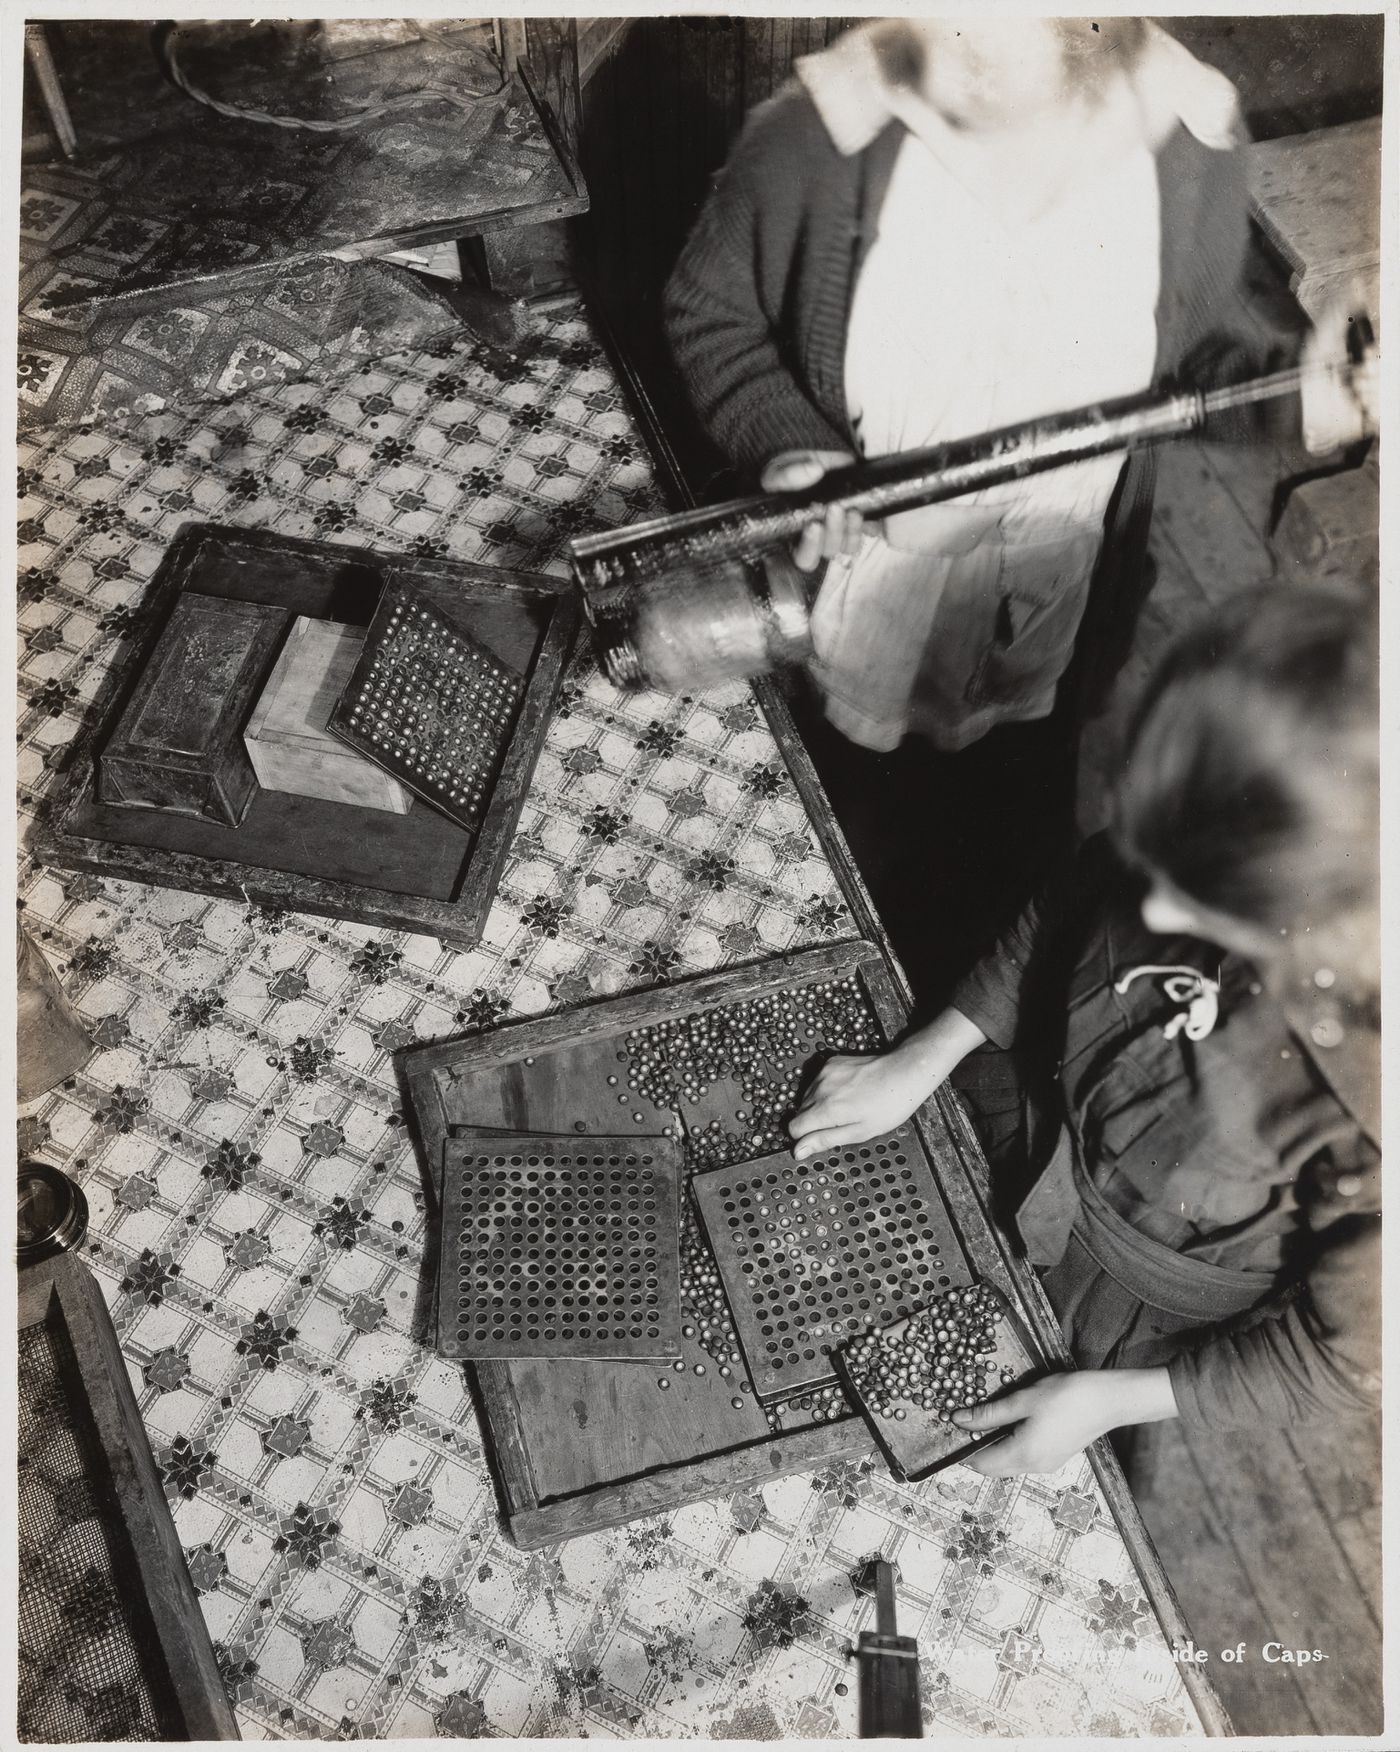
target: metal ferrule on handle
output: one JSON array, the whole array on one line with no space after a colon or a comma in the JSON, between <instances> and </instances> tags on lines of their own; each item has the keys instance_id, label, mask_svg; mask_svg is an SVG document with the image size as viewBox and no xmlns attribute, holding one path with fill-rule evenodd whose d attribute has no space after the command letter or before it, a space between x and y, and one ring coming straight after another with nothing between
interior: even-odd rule
<instances>
[{"instance_id":1,"label":"metal ferrule on handle","mask_svg":"<svg viewBox=\"0 0 1400 1752\"><path fill-rule=\"evenodd\" d=\"M576 538L568 544L573 571L594 609L605 607L616 594L687 566L705 566L758 554L796 540L804 528L837 505L871 519L940 502L1104 454L1195 432L1204 425L1210 398L1196 391L1164 395L1149 393L1109 400L950 443L841 467L802 491L753 496L637 523L619 531Z\"/></svg>"}]
</instances>

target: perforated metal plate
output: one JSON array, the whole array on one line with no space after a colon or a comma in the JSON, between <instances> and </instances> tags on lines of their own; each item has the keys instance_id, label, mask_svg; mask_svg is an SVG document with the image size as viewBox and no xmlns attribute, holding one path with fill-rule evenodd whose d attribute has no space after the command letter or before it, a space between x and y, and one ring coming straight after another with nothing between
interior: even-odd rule
<instances>
[{"instance_id":1,"label":"perforated metal plate","mask_svg":"<svg viewBox=\"0 0 1400 1752\"><path fill-rule=\"evenodd\" d=\"M695 1175L692 1186L756 1390L761 1399L784 1399L837 1379L830 1352L867 1327L905 1316L942 1289L971 1281L971 1272L912 1125L877 1139L798 1164L788 1152Z\"/></svg>"},{"instance_id":2,"label":"perforated metal plate","mask_svg":"<svg viewBox=\"0 0 1400 1752\"><path fill-rule=\"evenodd\" d=\"M657 1138L483 1134L451 1137L444 1145L441 1255L439 1273L439 1351L452 1358L514 1358L667 1359L679 1356L681 1323L678 1260L680 1155L671 1139Z\"/></svg>"},{"instance_id":3,"label":"perforated metal plate","mask_svg":"<svg viewBox=\"0 0 1400 1752\"><path fill-rule=\"evenodd\" d=\"M354 671L328 722L331 730L464 827L475 829L482 815L524 691L524 681L402 583L391 581L385 588Z\"/></svg>"},{"instance_id":4,"label":"perforated metal plate","mask_svg":"<svg viewBox=\"0 0 1400 1752\"><path fill-rule=\"evenodd\" d=\"M109 1464L97 1441L68 1338L50 1322L41 1322L19 1332L17 1385L18 1440L18 1727L22 1742L158 1741L180 1736L165 1719L151 1670L152 1636L139 1592L130 1586L131 1555L111 1483Z\"/></svg>"}]
</instances>

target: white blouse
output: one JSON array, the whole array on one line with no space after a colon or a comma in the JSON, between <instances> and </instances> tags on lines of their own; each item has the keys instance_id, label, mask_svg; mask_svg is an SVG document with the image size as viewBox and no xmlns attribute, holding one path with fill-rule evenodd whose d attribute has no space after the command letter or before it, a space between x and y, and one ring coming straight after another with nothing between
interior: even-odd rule
<instances>
[{"instance_id":1,"label":"white blouse","mask_svg":"<svg viewBox=\"0 0 1400 1752\"><path fill-rule=\"evenodd\" d=\"M1155 360L1160 248L1158 190L1154 157L1142 133L1111 113L1075 149L1079 171L1036 188L997 188L998 167L912 102L904 118L911 126L898 152L879 223L854 291L845 358L846 393L862 451L871 457L947 441L1149 387ZM1123 460L1113 454L886 521L886 540L903 550L956 552L998 527L1003 539L1101 521Z\"/></svg>"}]
</instances>

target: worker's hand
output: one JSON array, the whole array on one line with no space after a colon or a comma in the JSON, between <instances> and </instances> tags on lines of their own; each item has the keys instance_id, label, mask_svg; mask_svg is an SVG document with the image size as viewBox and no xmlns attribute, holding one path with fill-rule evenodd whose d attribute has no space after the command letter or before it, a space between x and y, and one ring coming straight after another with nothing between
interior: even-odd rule
<instances>
[{"instance_id":1,"label":"worker's hand","mask_svg":"<svg viewBox=\"0 0 1400 1752\"><path fill-rule=\"evenodd\" d=\"M793 1155L799 1162L828 1150L864 1141L894 1129L910 1116L946 1076L913 1054L898 1048L878 1056L834 1056L823 1065L787 1128L794 1141Z\"/></svg>"},{"instance_id":2,"label":"worker's hand","mask_svg":"<svg viewBox=\"0 0 1400 1752\"><path fill-rule=\"evenodd\" d=\"M1370 329L1352 331L1351 325L1367 321L1355 315L1356 303L1342 298L1325 309L1305 341L1300 362L1305 372L1301 397L1303 437L1309 452L1322 455L1350 445L1377 431L1379 388L1378 350L1373 342L1365 343L1358 337Z\"/></svg>"},{"instance_id":3,"label":"worker's hand","mask_svg":"<svg viewBox=\"0 0 1400 1752\"><path fill-rule=\"evenodd\" d=\"M1167 1420L1179 1415L1169 1368L1163 1366L1088 1370L1050 1376L979 1406L952 1413L952 1421L958 1428L979 1434L1016 1427L1002 1439L973 1455L967 1463L985 1477L1054 1472L1093 1440L1118 1427Z\"/></svg>"},{"instance_id":4,"label":"worker's hand","mask_svg":"<svg viewBox=\"0 0 1400 1752\"><path fill-rule=\"evenodd\" d=\"M864 525L861 513L832 506L824 520L814 521L805 528L793 551L794 562L801 570L811 572L822 560L857 552L862 538ZM854 457L846 451L797 450L781 453L770 460L763 470L760 483L764 491L771 493L798 491L815 485L826 473L854 462Z\"/></svg>"},{"instance_id":5,"label":"worker's hand","mask_svg":"<svg viewBox=\"0 0 1400 1752\"><path fill-rule=\"evenodd\" d=\"M985 1477L1054 1473L1092 1441L1125 1420L1115 1402L1114 1371L1088 1370L1050 1376L979 1406L952 1413L952 1421L958 1428L981 1435L1018 1424L1012 1433L970 1457L966 1464Z\"/></svg>"}]
</instances>

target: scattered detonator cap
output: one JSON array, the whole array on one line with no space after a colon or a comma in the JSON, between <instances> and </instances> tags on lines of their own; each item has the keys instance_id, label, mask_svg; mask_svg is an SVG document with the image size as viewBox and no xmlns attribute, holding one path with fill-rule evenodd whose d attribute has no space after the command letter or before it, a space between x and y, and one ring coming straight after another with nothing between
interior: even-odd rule
<instances>
[{"instance_id":1,"label":"scattered detonator cap","mask_svg":"<svg viewBox=\"0 0 1400 1752\"><path fill-rule=\"evenodd\" d=\"M663 1127L663 1134L683 1140L687 1168L697 1169L737 1162L782 1147L813 1038L826 1038L837 1051L873 1051L884 1041L873 1012L854 976L808 984L634 1027L624 1033L614 1059L621 1071L607 1074L606 1087L624 1086L659 1113L672 1115L727 1081L738 1086L737 1131L718 1119ZM694 1366L694 1375L715 1373L740 1391L730 1400L733 1410L749 1407L750 1382L734 1378L743 1356L716 1262L687 1199L680 1234L681 1299L686 1319L681 1338L697 1345L711 1361ZM761 1406L771 1429L793 1427L793 1423L833 1421L852 1412L839 1385L832 1385L806 1401Z\"/></svg>"}]
</instances>

